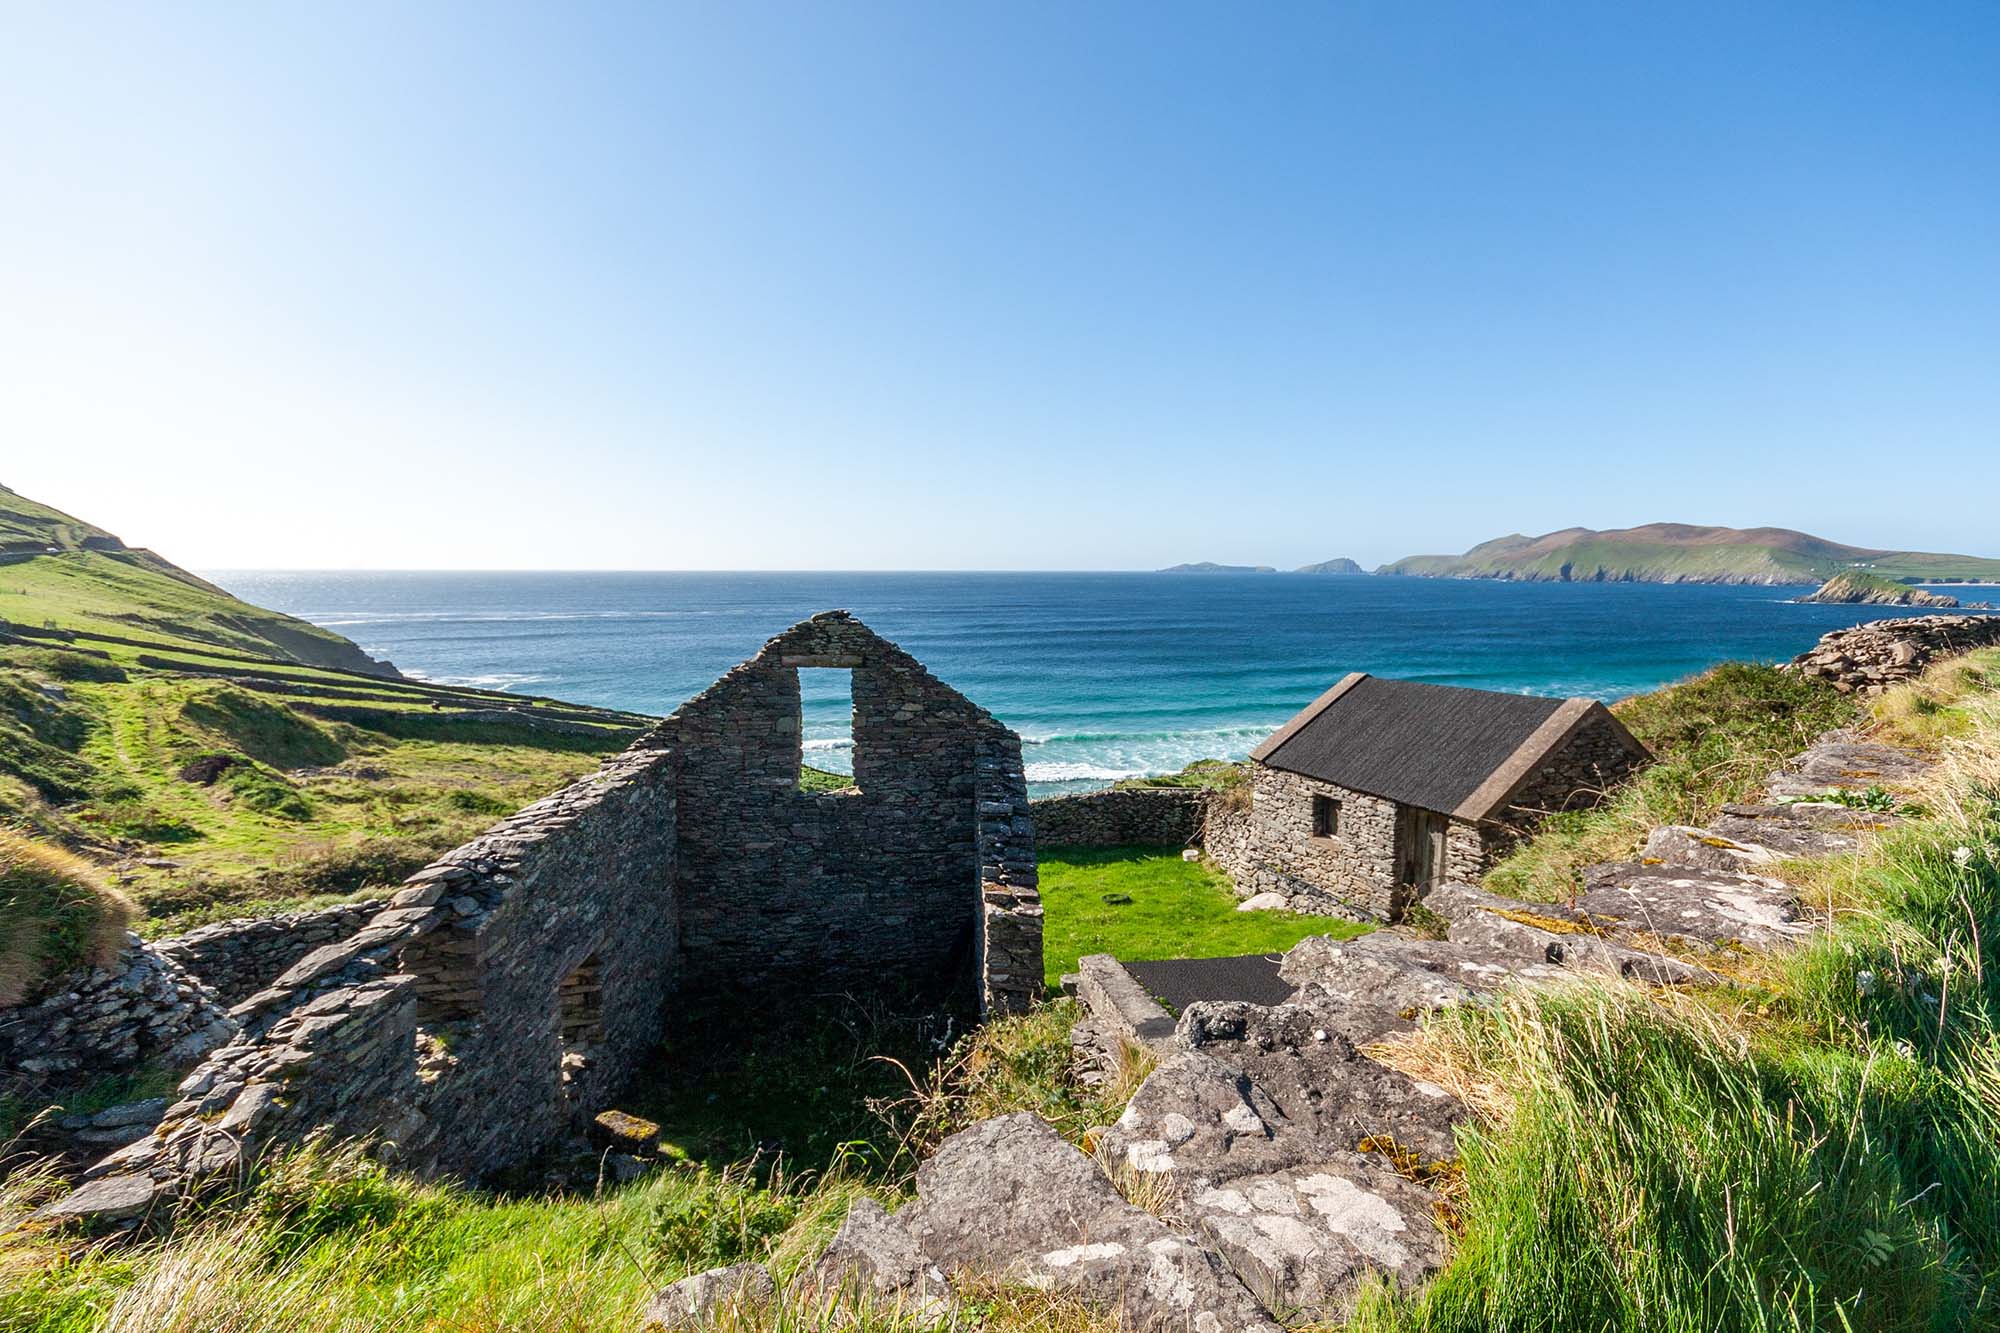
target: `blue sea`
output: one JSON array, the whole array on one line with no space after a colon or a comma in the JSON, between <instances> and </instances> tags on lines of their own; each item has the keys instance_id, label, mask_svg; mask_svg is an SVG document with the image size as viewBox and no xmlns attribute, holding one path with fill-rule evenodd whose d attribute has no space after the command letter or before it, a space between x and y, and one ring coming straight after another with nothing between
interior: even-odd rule
<instances>
[{"instance_id":1,"label":"blue sea","mask_svg":"<svg viewBox=\"0 0 2000 1333\"><path fill-rule=\"evenodd\" d=\"M1291 575L876 573L341 573L224 571L209 575L235 594L336 630L415 676L664 715L783 628L821 609L846 608L923 660L937 675L995 713L1021 734L1034 793L1088 789L1120 778L1174 772L1197 757L1241 757L1274 727L1348 671L1537 694L1615 698L1683 677L1724 659L1786 660L1828 630L1889 614L1881 608L1795 605L1796 588L1606 584L1543 584ZM845 772L849 742L845 701L821 673L807 673L806 742L810 764Z\"/></svg>"}]
</instances>

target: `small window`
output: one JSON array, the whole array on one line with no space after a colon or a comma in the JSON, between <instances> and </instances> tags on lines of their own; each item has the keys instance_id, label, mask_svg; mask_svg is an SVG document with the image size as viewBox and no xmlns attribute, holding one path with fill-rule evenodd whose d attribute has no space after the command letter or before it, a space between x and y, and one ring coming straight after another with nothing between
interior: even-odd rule
<instances>
[{"instance_id":1,"label":"small window","mask_svg":"<svg viewBox=\"0 0 2000 1333\"><path fill-rule=\"evenodd\" d=\"M1312 836L1318 838L1329 838L1338 834L1339 826L1340 800L1323 795L1314 795L1312 799Z\"/></svg>"}]
</instances>

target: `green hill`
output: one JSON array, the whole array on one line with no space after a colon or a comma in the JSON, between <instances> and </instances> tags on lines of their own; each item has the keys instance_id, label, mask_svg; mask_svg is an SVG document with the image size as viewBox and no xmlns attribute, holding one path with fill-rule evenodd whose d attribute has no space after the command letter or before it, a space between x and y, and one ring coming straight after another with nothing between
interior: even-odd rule
<instances>
[{"instance_id":1,"label":"green hill","mask_svg":"<svg viewBox=\"0 0 2000 1333\"><path fill-rule=\"evenodd\" d=\"M1458 556L1412 556L1383 567L1376 573L1429 577L1484 578L1531 581L1591 581L1790 584L1820 583L1840 573L1859 570L1892 581L1919 582L2000 581L2000 560L1959 555L1857 548L1784 528L1739 529L1676 524L1654 524L1622 530L1566 529L1536 537L1513 534L1482 543Z\"/></svg>"},{"instance_id":2,"label":"green hill","mask_svg":"<svg viewBox=\"0 0 2000 1333\"><path fill-rule=\"evenodd\" d=\"M0 621L43 630L84 631L99 635L134 636L182 647L214 647L304 665L329 667L391 677L397 674L390 664L372 659L346 638L295 618L248 604L150 551L129 547L109 532L0 486Z\"/></svg>"},{"instance_id":3,"label":"green hill","mask_svg":"<svg viewBox=\"0 0 2000 1333\"><path fill-rule=\"evenodd\" d=\"M138 902L142 930L155 931L388 885L512 811L577 777L639 734L652 719L549 699L405 679L339 635L248 603L99 528L8 491L0 494L0 826L78 854Z\"/></svg>"}]
</instances>

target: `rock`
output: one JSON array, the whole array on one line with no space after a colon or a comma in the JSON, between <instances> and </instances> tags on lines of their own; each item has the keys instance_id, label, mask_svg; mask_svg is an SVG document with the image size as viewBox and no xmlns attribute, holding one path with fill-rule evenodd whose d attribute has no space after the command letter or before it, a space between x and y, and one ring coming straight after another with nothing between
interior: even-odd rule
<instances>
[{"instance_id":1,"label":"rock","mask_svg":"<svg viewBox=\"0 0 2000 1333\"><path fill-rule=\"evenodd\" d=\"M865 1307L892 1303L923 1318L942 1318L950 1313L952 1303L943 1272L922 1255L907 1230L875 1200L864 1197L856 1200L812 1272L811 1285L822 1294L843 1291L860 1298Z\"/></svg>"},{"instance_id":2,"label":"rock","mask_svg":"<svg viewBox=\"0 0 2000 1333\"><path fill-rule=\"evenodd\" d=\"M1364 1141L1390 1142L1431 1162L1456 1159L1456 1131L1464 1110L1443 1088L1413 1079L1362 1054L1353 1042L1336 1030L1339 1007L1310 988L1286 1005L1268 1007L1240 1002L1199 1002L1182 1015L1177 1036L1190 1052L1206 1055L1245 1074L1263 1101L1251 1103L1274 1129L1293 1127L1314 1139L1322 1161L1328 1151L1356 1151ZM1274 1104L1277 1118L1261 1108Z\"/></svg>"},{"instance_id":3,"label":"rock","mask_svg":"<svg viewBox=\"0 0 2000 1333\"><path fill-rule=\"evenodd\" d=\"M1642 861L1724 870L1748 870L1780 860L1776 851L1760 844L1740 842L1707 828L1679 825L1667 825L1652 829L1641 852Z\"/></svg>"},{"instance_id":4,"label":"rock","mask_svg":"<svg viewBox=\"0 0 2000 1333\"><path fill-rule=\"evenodd\" d=\"M1215 1247L1263 1304L1304 1321L1338 1323L1349 1314L1358 1285L1371 1274L1380 1274L1407 1291L1444 1266L1447 1243L1435 1222L1435 1195L1399 1175L1379 1158L1348 1153L1312 1167L1238 1180L1200 1193L1190 1203L1198 1235Z\"/></svg>"},{"instance_id":5,"label":"rock","mask_svg":"<svg viewBox=\"0 0 2000 1333\"><path fill-rule=\"evenodd\" d=\"M1377 932L1348 942L1317 935L1301 942L1285 955L1280 976L1302 990L1311 989L1322 1004L1333 1029L1360 1046L1397 1032L1413 1031L1424 1013L1478 1000L1530 965L1511 957L1499 959L1461 944L1440 940L1424 940L1388 932Z\"/></svg>"},{"instance_id":6,"label":"rock","mask_svg":"<svg viewBox=\"0 0 2000 1333\"><path fill-rule=\"evenodd\" d=\"M1201 859L1202 853L1200 849L1196 848L1188 848L1183 850L1182 855L1183 860L1189 862L1195 862Z\"/></svg>"},{"instance_id":7,"label":"rock","mask_svg":"<svg viewBox=\"0 0 2000 1333\"><path fill-rule=\"evenodd\" d=\"M1115 1167L1145 1174L1171 1177L1178 1188L1191 1191L1238 1176L1273 1171L1320 1154L1321 1148L1307 1130L1290 1125L1276 1103L1241 1070L1203 1051L1183 1051L1160 1065L1144 1080L1119 1118L1099 1139L1099 1154Z\"/></svg>"},{"instance_id":8,"label":"rock","mask_svg":"<svg viewBox=\"0 0 2000 1333\"><path fill-rule=\"evenodd\" d=\"M950 1278L976 1273L1068 1292L1094 1306L1117 1312L1125 1326L1141 1333L1277 1333L1277 1326L1220 1259L1120 1197L1099 1169L1033 1114L1019 1113L980 1123L948 1139L918 1173L919 1201L896 1216L921 1253Z\"/></svg>"},{"instance_id":9,"label":"rock","mask_svg":"<svg viewBox=\"0 0 2000 1333\"><path fill-rule=\"evenodd\" d=\"M169 1186L140 1175L115 1175L87 1182L64 1198L45 1205L29 1216L28 1223L53 1226L106 1224L142 1218L172 1194Z\"/></svg>"},{"instance_id":10,"label":"rock","mask_svg":"<svg viewBox=\"0 0 2000 1333\"><path fill-rule=\"evenodd\" d=\"M650 1150L659 1137L661 1129L658 1124L618 1110L607 1110L596 1115L592 1122L593 1137L606 1146L630 1153L642 1153Z\"/></svg>"},{"instance_id":11,"label":"rock","mask_svg":"<svg viewBox=\"0 0 2000 1333\"><path fill-rule=\"evenodd\" d=\"M1236 910L1244 911L1286 910L1289 900L1285 895L1272 891L1266 891L1252 896L1239 903Z\"/></svg>"},{"instance_id":12,"label":"rock","mask_svg":"<svg viewBox=\"0 0 2000 1333\"><path fill-rule=\"evenodd\" d=\"M765 1308L776 1298L776 1288L769 1272L761 1263L744 1263L709 1270L681 1280L658 1292L643 1310L639 1323L640 1333L678 1333L712 1326L715 1316L726 1314L745 1315Z\"/></svg>"},{"instance_id":13,"label":"rock","mask_svg":"<svg viewBox=\"0 0 2000 1333\"><path fill-rule=\"evenodd\" d=\"M1501 957L1512 955L1530 963L1621 978L1649 985L1711 984L1719 980L1713 973L1656 951L1636 948L1610 937L1604 926L1586 914L1557 904L1528 903L1501 897L1467 885L1449 884L1433 890L1424 902L1449 921L1447 939Z\"/></svg>"},{"instance_id":14,"label":"rock","mask_svg":"<svg viewBox=\"0 0 2000 1333\"><path fill-rule=\"evenodd\" d=\"M1609 930L1630 931L1712 947L1781 948L1804 940L1813 929L1800 913L1792 889L1777 879L1734 872L1628 862L1590 866L1584 871L1585 888L1573 905Z\"/></svg>"},{"instance_id":15,"label":"rock","mask_svg":"<svg viewBox=\"0 0 2000 1333\"><path fill-rule=\"evenodd\" d=\"M1708 826L1720 836L1764 846L1785 857L1819 857L1850 852L1859 847L1862 836L1895 826L1902 821L1894 814L1830 805L1787 805L1739 804L1724 806Z\"/></svg>"},{"instance_id":16,"label":"rock","mask_svg":"<svg viewBox=\"0 0 2000 1333\"><path fill-rule=\"evenodd\" d=\"M1892 786L1909 782L1923 775L1929 762L1912 751L1859 738L1852 733L1838 732L1830 734L1796 757L1769 781L1769 793L1775 797L1810 797L1824 794L1829 789L1862 790L1872 786Z\"/></svg>"}]
</instances>

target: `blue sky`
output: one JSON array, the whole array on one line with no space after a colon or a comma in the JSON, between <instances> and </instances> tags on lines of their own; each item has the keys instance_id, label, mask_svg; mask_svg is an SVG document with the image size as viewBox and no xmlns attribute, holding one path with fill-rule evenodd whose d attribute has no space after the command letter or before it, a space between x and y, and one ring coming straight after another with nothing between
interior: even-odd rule
<instances>
[{"instance_id":1,"label":"blue sky","mask_svg":"<svg viewBox=\"0 0 2000 1333\"><path fill-rule=\"evenodd\" d=\"M0 24L0 480L201 568L1140 568L1196 558L1273 564L1459 549L1500 532L1669 521L1791 525L1859 544L2000 553L2000 8L1990 4L1536 4L443 6L5 5Z\"/></svg>"}]
</instances>

